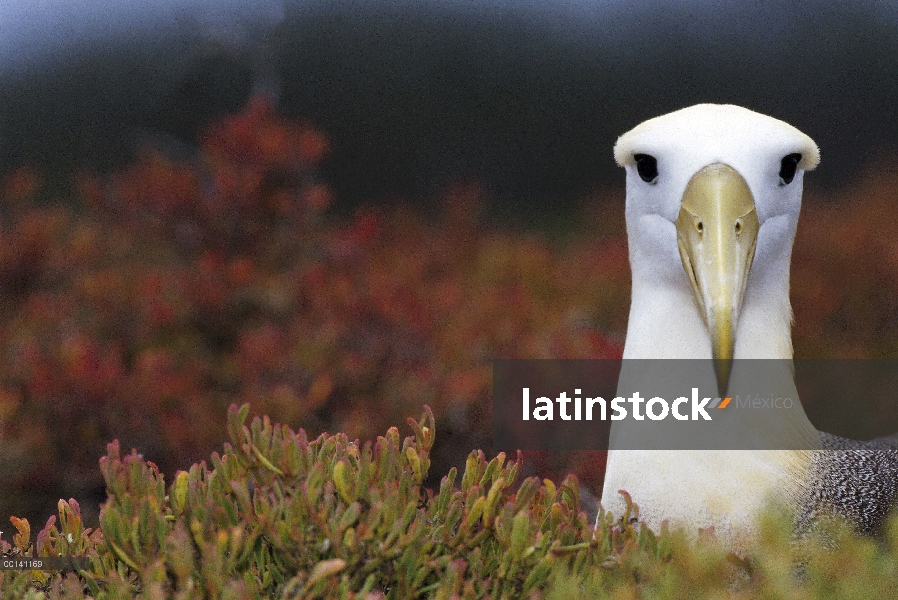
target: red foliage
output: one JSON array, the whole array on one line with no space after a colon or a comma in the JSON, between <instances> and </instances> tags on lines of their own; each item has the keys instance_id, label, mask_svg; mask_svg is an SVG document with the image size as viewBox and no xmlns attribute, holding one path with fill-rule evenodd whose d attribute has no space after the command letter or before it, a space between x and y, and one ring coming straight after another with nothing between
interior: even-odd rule
<instances>
[{"instance_id":1,"label":"red foliage","mask_svg":"<svg viewBox=\"0 0 898 600\"><path fill-rule=\"evenodd\" d=\"M898 177L894 170L876 169L875 175L863 175L855 185L839 193L809 195L800 219L793 257L792 293L796 333L795 345L796 356L838 358L898 357L898 245L894 233L898 227L898 215L895 211Z\"/></svg>"},{"instance_id":2,"label":"red foliage","mask_svg":"<svg viewBox=\"0 0 898 600\"><path fill-rule=\"evenodd\" d=\"M309 125L288 121L262 100L253 100L244 111L210 127L204 135L199 161L180 163L149 147L132 166L107 178L81 173L73 183L81 202L38 207L41 178L28 168L10 173L3 186L4 219L0 255L0 399L0 475L6 483L0 493L0 512L29 515L49 512L59 497L84 496L102 483L95 463L109 439L120 438L171 472L204 456L226 438L220 424L228 404L248 402L275 420L317 431L346 431L351 437L375 435L430 403L453 432L442 445L463 457L488 430L492 357L580 357L617 355L621 349L593 327L594 315L621 331L625 314L626 268L608 269L609 260L621 258L619 241L582 243L563 253L541 238L488 231L482 220L483 191L476 182L459 183L445 194L443 217L433 224L407 209L360 209L347 223L329 223L319 215L332 202L332 192L312 175L328 148L327 138ZM610 291L623 303L612 312L597 301ZM25 486L46 491L44 499L22 495Z\"/></svg>"}]
</instances>

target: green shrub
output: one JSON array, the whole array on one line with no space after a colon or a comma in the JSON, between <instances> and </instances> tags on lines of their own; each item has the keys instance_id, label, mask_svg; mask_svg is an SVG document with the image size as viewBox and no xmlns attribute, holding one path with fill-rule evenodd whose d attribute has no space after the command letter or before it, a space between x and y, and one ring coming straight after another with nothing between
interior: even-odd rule
<instances>
[{"instance_id":1,"label":"green shrub","mask_svg":"<svg viewBox=\"0 0 898 600\"><path fill-rule=\"evenodd\" d=\"M707 531L692 541L685 532L662 530L658 535L638 524L638 506L627 497L627 511L618 518L602 513L596 530L579 509L579 482L571 475L559 486L532 477L515 486L520 460L508 463L503 453L488 461L480 450L470 454L460 479L454 467L435 491L422 487L436 433L433 414L427 406L421 420L408 419L414 435L401 440L397 428L362 446L343 435L322 435L310 441L305 434L256 416L245 426L250 407L232 405L228 414L229 442L222 453L177 474L168 486L158 468L135 452L123 456L114 441L100 463L109 496L100 514L101 530L84 529L77 501L59 501L59 521L53 516L31 544L29 522L15 518L13 544L0 540L0 550L6 556L41 557L59 555L87 557L89 568L73 573L0 571L0 598L122 599L141 598L371 598L778 598L887 598L898 593L898 522L893 522L882 540L858 538L840 524L822 524L816 538L796 542L788 515L772 512L762 521L757 546L742 557L733 556Z\"/></svg>"},{"instance_id":2,"label":"green shrub","mask_svg":"<svg viewBox=\"0 0 898 600\"><path fill-rule=\"evenodd\" d=\"M435 435L434 419L429 407L420 421L409 420L415 435L402 440L396 428L363 447L341 434L308 440L305 434L257 417L245 427L249 406L229 410L228 427L231 441L221 454L177 474L168 486L161 472L135 452L122 456L117 442L110 444L101 464L109 495L100 516L102 534L82 529L77 502L60 503L60 529L51 519L33 547L28 544L28 522L16 521L21 533L14 547L24 556L46 556L69 549L90 558L91 570L65 577L37 572L3 574L3 598L21 597L28 586L80 599L82 582L90 596L106 598L156 597L213 598L326 597L356 598L375 597L521 597L542 587L554 565L593 560L583 549L596 545L584 513L577 511L578 483L571 477L559 487L528 478L513 492L519 461L506 463L504 453L487 462L481 451L471 452L460 482L453 468L436 491L422 488ZM64 543L70 533L74 543Z\"/></svg>"}]
</instances>

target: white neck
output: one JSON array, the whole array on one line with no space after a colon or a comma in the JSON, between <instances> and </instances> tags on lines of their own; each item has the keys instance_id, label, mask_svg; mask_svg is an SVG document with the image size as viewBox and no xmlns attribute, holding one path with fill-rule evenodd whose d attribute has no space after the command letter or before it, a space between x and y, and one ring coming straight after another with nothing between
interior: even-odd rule
<instances>
[{"instance_id":1,"label":"white neck","mask_svg":"<svg viewBox=\"0 0 898 600\"><path fill-rule=\"evenodd\" d=\"M772 496L789 502L799 495L810 452L790 450L666 451L616 451L609 451L602 505L618 515L624 506L618 490L627 490L641 507L641 518L656 529L664 519L689 528L714 526L720 535L738 545L745 532L751 529L758 512ZM711 341L677 254L674 225L656 216L628 217L633 278L632 300L624 359L711 359ZM782 359L785 375L771 392L782 397L791 396L798 407L786 419L769 411L744 411L762 437L776 448L779 441L787 438L802 447L813 448L820 438L800 407L787 360L792 359L791 328L791 308L788 295L789 265L796 220L785 216L771 218L763 225L737 326L734 359ZM636 424L626 420L612 423L612 439ZM740 379L737 362L731 381L731 390L738 394ZM646 243L633 244L634 234Z\"/></svg>"}]
</instances>

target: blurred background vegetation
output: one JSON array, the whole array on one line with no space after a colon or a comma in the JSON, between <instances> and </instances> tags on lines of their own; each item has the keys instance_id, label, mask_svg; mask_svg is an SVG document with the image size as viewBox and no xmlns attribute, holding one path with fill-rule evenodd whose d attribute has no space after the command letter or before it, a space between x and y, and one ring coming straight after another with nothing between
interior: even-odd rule
<instances>
[{"instance_id":1,"label":"blurred background vegetation","mask_svg":"<svg viewBox=\"0 0 898 600\"><path fill-rule=\"evenodd\" d=\"M821 145L822 166L808 176L792 274L797 357L878 357L898 355L898 186L898 11L887 3L557 2L184 2L159 0L134 13L112 0L90 19L87 3L47 3L44 12L12 2L0 16L0 176L0 489L0 524L12 513L40 523L62 497L78 497L89 521L104 493L96 461L114 437L173 474L221 445L226 405L250 401L254 411L296 427L369 438L433 405L442 432L432 455L435 481L476 447L489 448L490 358L616 357L625 334L629 281L623 225L623 179L610 154L617 136L647 118L698 102L732 102L789 121ZM603 458L599 452L560 456L529 455L530 474L558 476L572 470L593 491L601 485Z\"/></svg>"}]
</instances>

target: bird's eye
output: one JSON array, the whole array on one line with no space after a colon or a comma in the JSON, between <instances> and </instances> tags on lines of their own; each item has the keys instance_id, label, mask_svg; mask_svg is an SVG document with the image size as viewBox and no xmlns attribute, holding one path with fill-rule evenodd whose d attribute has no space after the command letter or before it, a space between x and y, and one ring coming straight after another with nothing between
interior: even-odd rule
<instances>
[{"instance_id":1,"label":"bird's eye","mask_svg":"<svg viewBox=\"0 0 898 600\"><path fill-rule=\"evenodd\" d=\"M799 153L793 153L784 157L781 161L781 167L779 175L783 186L792 182L796 173L797 166L803 156Z\"/></svg>"},{"instance_id":2,"label":"bird's eye","mask_svg":"<svg viewBox=\"0 0 898 600\"><path fill-rule=\"evenodd\" d=\"M646 182L652 182L657 179L658 175L657 160L652 156L645 154L634 154L634 160L636 161L637 171L641 179Z\"/></svg>"}]
</instances>

